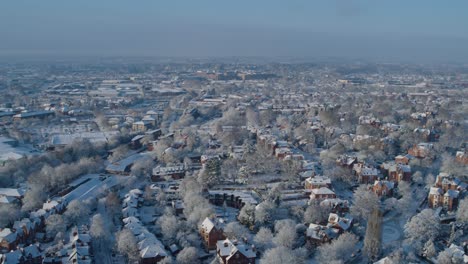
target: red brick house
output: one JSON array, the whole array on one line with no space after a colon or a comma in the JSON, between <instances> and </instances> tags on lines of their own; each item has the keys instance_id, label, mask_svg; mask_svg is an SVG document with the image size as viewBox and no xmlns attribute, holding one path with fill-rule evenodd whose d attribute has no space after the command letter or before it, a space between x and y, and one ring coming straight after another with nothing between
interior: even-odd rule
<instances>
[{"instance_id":1,"label":"red brick house","mask_svg":"<svg viewBox=\"0 0 468 264\"><path fill-rule=\"evenodd\" d=\"M377 180L379 172L376 168L370 167L362 163L357 163L353 165L353 173L357 176L359 183L368 184L372 183L376 180Z\"/></svg>"},{"instance_id":2,"label":"red brick house","mask_svg":"<svg viewBox=\"0 0 468 264\"><path fill-rule=\"evenodd\" d=\"M414 146L408 150L408 154L409 154L417 158L422 158L420 159L427 157L431 152L433 148L433 144L427 143L419 143L419 144Z\"/></svg>"},{"instance_id":3,"label":"red brick house","mask_svg":"<svg viewBox=\"0 0 468 264\"><path fill-rule=\"evenodd\" d=\"M217 249L216 248L216 244L219 240L223 240L227 238L226 237L223 232L222 223L217 219L211 219L207 217L202 223L200 226L199 230L200 234L204 241L205 247L209 250Z\"/></svg>"},{"instance_id":4,"label":"red brick house","mask_svg":"<svg viewBox=\"0 0 468 264\"><path fill-rule=\"evenodd\" d=\"M15 229L5 228L4 229L0 229L0 249L5 249L9 251L14 250L20 241Z\"/></svg>"},{"instance_id":5,"label":"red brick house","mask_svg":"<svg viewBox=\"0 0 468 264\"><path fill-rule=\"evenodd\" d=\"M386 196L390 196L393 194L393 190L395 185L394 182L388 181L375 181L374 185L372 187L372 191L378 195L379 197Z\"/></svg>"},{"instance_id":6,"label":"red brick house","mask_svg":"<svg viewBox=\"0 0 468 264\"><path fill-rule=\"evenodd\" d=\"M326 187L322 187L318 189L312 189L310 197L311 200L319 200L332 199L336 198L336 194L333 191Z\"/></svg>"},{"instance_id":7,"label":"red brick house","mask_svg":"<svg viewBox=\"0 0 468 264\"><path fill-rule=\"evenodd\" d=\"M227 239L218 241L216 246L217 248L216 252L220 263L225 264L255 264L256 255L256 251L254 246Z\"/></svg>"},{"instance_id":8,"label":"red brick house","mask_svg":"<svg viewBox=\"0 0 468 264\"><path fill-rule=\"evenodd\" d=\"M343 155L339 157L336 162L337 162L338 165L344 167L351 169L353 168L354 164L358 163L358 161L357 157L355 157L347 155Z\"/></svg>"},{"instance_id":9,"label":"red brick house","mask_svg":"<svg viewBox=\"0 0 468 264\"><path fill-rule=\"evenodd\" d=\"M338 214L334 213L330 213L328 218L328 222L327 226L330 227L337 229L341 232L340 233L347 231L352 227L353 222L353 218L350 216L340 217Z\"/></svg>"},{"instance_id":10,"label":"red brick house","mask_svg":"<svg viewBox=\"0 0 468 264\"><path fill-rule=\"evenodd\" d=\"M395 163L397 164L401 164L408 165L410 160L410 159L408 155L399 155L395 157Z\"/></svg>"},{"instance_id":11,"label":"red brick house","mask_svg":"<svg viewBox=\"0 0 468 264\"><path fill-rule=\"evenodd\" d=\"M461 191L466 189L467 185L467 184L463 182L459 179L446 173L441 172L438 176L437 175L435 186L441 188L445 192L448 190L456 190Z\"/></svg>"},{"instance_id":12,"label":"red brick house","mask_svg":"<svg viewBox=\"0 0 468 264\"><path fill-rule=\"evenodd\" d=\"M331 179L325 176L313 176L315 177L310 177L305 180L305 189L309 190L313 189L317 189L323 187L331 188Z\"/></svg>"},{"instance_id":13,"label":"red brick house","mask_svg":"<svg viewBox=\"0 0 468 264\"><path fill-rule=\"evenodd\" d=\"M382 164L380 167L381 171L382 171L383 175L387 177L389 181L397 182L404 181L410 181L411 179L411 166L391 161L392 162L387 162Z\"/></svg>"},{"instance_id":14,"label":"red brick house","mask_svg":"<svg viewBox=\"0 0 468 264\"><path fill-rule=\"evenodd\" d=\"M465 149L465 151L457 151L456 156L456 161L462 164L467 165L468 165L468 153Z\"/></svg>"},{"instance_id":15,"label":"red brick house","mask_svg":"<svg viewBox=\"0 0 468 264\"><path fill-rule=\"evenodd\" d=\"M444 193L443 189L439 187L431 187L429 194L428 200L428 204L430 208L435 208L442 207L448 211L452 211L456 205L457 205L458 201L459 192L454 190L448 190Z\"/></svg>"},{"instance_id":16,"label":"red brick house","mask_svg":"<svg viewBox=\"0 0 468 264\"><path fill-rule=\"evenodd\" d=\"M306 232L306 238L308 243L312 245L318 246L325 243L328 243L339 236L340 232L340 230L332 227L320 225L315 224L311 223L308 228Z\"/></svg>"}]
</instances>

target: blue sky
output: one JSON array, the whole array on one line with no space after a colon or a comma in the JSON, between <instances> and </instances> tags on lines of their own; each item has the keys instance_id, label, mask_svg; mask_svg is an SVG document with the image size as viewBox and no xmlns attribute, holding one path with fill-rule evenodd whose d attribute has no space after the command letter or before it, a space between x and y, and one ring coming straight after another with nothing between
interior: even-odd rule
<instances>
[{"instance_id":1,"label":"blue sky","mask_svg":"<svg viewBox=\"0 0 468 264\"><path fill-rule=\"evenodd\" d=\"M129 55L173 56L299 56L316 57L325 56L390 60L452 60L465 61L468 57L468 0L439 1L433 0L370 0L366 1L340 0L293 0L289 1L271 0L237 1L207 0L168 1L158 0L98 0L62 1L57 0L37 1L16 0L0 2L0 54Z\"/></svg>"}]
</instances>

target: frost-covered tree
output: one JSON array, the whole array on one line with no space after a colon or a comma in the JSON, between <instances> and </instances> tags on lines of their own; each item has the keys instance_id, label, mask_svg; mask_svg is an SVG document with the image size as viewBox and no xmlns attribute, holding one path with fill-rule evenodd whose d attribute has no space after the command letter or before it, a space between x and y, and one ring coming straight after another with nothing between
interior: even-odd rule
<instances>
[{"instance_id":1,"label":"frost-covered tree","mask_svg":"<svg viewBox=\"0 0 468 264\"><path fill-rule=\"evenodd\" d=\"M468 198L464 198L464 199L460 201L457 211L457 213L456 217L457 221L467 223L468 221Z\"/></svg>"},{"instance_id":2,"label":"frost-covered tree","mask_svg":"<svg viewBox=\"0 0 468 264\"><path fill-rule=\"evenodd\" d=\"M241 224L248 226L253 226L255 223L255 206L251 204L245 204L241 209L238 216L238 219Z\"/></svg>"},{"instance_id":3,"label":"frost-covered tree","mask_svg":"<svg viewBox=\"0 0 468 264\"><path fill-rule=\"evenodd\" d=\"M59 233L64 233L66 230L66 225L64 220L62 216L58 214L54 214L49 216L46 220L46 231L47 237L52 238L53 238Z\"/></svg>"},{"instance_id":4,"label":"frost-covered tree","mask_svg":"<svg viewBox=\"0 0 468 264\"><path fill-rule=\"evenodd\" d=\"M305 223L320 223L327 220L330 212L332 210L328 207L323 207L321 206L319 201L313 200L312 200L307 208L304 213L304 217L303 219Z\"/></svg>"},{"instance_id":5,"label":"frost-covered tree","mask_svg":"<svg viewBox=\"0 0 468 264\"><path fill-rule=\"evenodd\" d=\"M141 179L145 179L143 178L151 175L152 171L153 168L155 164L153 160L150 156L146 156L140 159L139 159L135 162L131 168L131 173Z\"/></svg>"},{"instance_id":6,"label":"frost-covered tree","mask_svg":"<svg viewBox=\"0 0 468 264\"><path fill-rule=\"evenodd\" d=\"M104 219L104 217L100 214L96 214L91 218L90 234L94 239L101 240L109 240L111 234L110 230L109 225Z\"/></svg>"},{"instance_id":7,"label":"frost-covered tree","mask_svg":"<svg viewBox=\"0 0 468 264\"><path fill-rule=\"evenodd\" d=\"M161 232L163 236L163 238L165 242L170 244L175 242L176 235L180 227L179 224L180 224L178 220L173 214L170 210L166 210L163 216L160 217L157 221L157 226L161 227Z\"/></svg>"},{"instance_id":8,"label":"frost-covered tree","mask_svg":"<svg viewBox=\"0 0 468 264\"><path fill-rule=\"evenodd\" d=\"M194 247L188 247L183 249L178 253L177 258L177 263L184 264L189 264L196 263L198 262L198 258L197 249Z\"/></svg>"},{"instance_id":9,"label":"frost-covered tree","mask_svg":"<svg viewBox=\"0 0 468 264\"><path fill-rule=\"evenodd\" d=\"M349 259L352 253L354 252L358 239L356 236L350 233L344 233L329 244L325 244L321 245L318 249L317 260L321 263L344 263L345 260Z\"/></svg>"},{"instance_id":10,"label":"frost-covered tree","mask_svg":"<svg viewBox=\"0 0 468 264\"><path fill-rule=\"evenodd\" d=\"M46 198L46 192L44 192L45 188L43 185L35 184L31 186L31 187L25 194L25 195L22 201L23 203L22 210L25 211L29 211L33 209L41 207L44 202Z\"/></svg>"},{"instance_id":11,"label":"frost-covered tree","mask_svg":"<svg viewBox=\"0 0 468 264\"><path fill-rule=\"evenodd\" d=\"M172 259L173 258L168 256L166 257L159 262L157 263L162 264L173 264L174 262L174 260Z\"/></svg>"},{"instance_id":12,"label":"frost-covered tree","mask_svg":"<svg viewBox=\"0 0 468 264\"><path fill-rule=\"evenodd\" d=\"M275 223L275 236L273 240L273 242L276 246L280 246L289 248L293 248L295 242L297 237L296 232L296 224L293 220L287 219L285 220L280 220Z\"/></svg>"},{"instance_id":13,"label":"frost-covered tree","mask_svg":"<svg viewBox=\"0 0 468 264\"><path fill-rule=\"evenodd\" d=\"M260 264L282 264L287 263L304 264L306 261L307 251L302 248L294 250L290 248L280 246L267 250L263 256L260 260Z\"/></svg>"},{"instance_id":14,"label":"frost-covered tree","mask_svg":"<svg viewBox=\"0 0 468 264\"><path fill-rule=\"evenodd\" d=\"M440 225L439 220L435 213L432 209L425 209L410 219L405 225L404 231L407 238L417 250L421 250L422 244L420 243L430 240L434 240L438 236L440 229Z\"/></svg>"},{"instance_id":15,"label":"frost-covered tree","mask_svg":"<svg viewBox=\"0 0 468 264\"><path fill-rule=\"evenodd\" d=\"M432 240L430 240L426 242L424 246L424 251L427 258L431 258L435 256L437 252L437 249L436 249L434 244Z\"/></svg>"},{"instance_id":16,"label":"frost-covered tree","mask_svg":"<svg viewBox=\"0 0 468 264\"><path fill-rule=\"evenodd\" d=\"M256 223L261 225L271 223L275 209L275 204L269 200L265 200L256 206L255 211L255 221Z\"/></svg>"},{"instance_id":17,"label":"frost-covered tree","mask_svg":"<svg viewBox=\"0 0 468 264\"><path fill-rule=\"evenodd\" d=\"M404 181L401 181L398 185L398 191L401 196L402 196L398 201L396 206L397 210L403 214L408 216L408 213L410 213L410 209L412 204L414 204L414 199L415 199L411 190L410 184Z\"/></svg>"},{"instance_id":18,"label":"frost-covered tree","mask_svg":"<svg viewBox=\"0 0 468 264\"><path fill-rule=\"evenodd\" d=\"M367 185L361 185L354 191L354 199L353 204L351 208L351 214L357 218L366 220L371 214L374 210L378 210L380 206L380 202L379 198L375 193L368 189Z\"/></svg>"},{"instance_id":19,"label":"frost-covered tree","mask_svg":"<svg viewBox=\"0 0 468 264\"><path fill-rule=\"evenodd\" d=\"M18 207L12 204L0 204L0 228L1 228L5 227L16 220L20 215L20 211Z\"/></svg>"},{"instance_id":20,"label":"frost-covered tree","mask_svg":"<svg viewBox=\"0 0 468 264\"><path fill-rule=\"evenodd\" d=\"M440 264L463 264L464 262L463 256L459 256L458 254L453 254L452 250L448 248L441 252L440 252L437 258L437 263Z\"/></svg>"},{"instance_id":21,"label":"frost-covered tree","mask_svg":"<svg viewBox=\"0 0 468 264\"><path fill-rule=\"evenodd\" d=\"M214 184L219 183L221 174L221 162L218 158L215 158L207 160L199 174L198 178L198 182L203 185L206 186L210 186Z\"/></svg>"},{"instance_id":22,"label":"frost-covered tree","mask_svg":"<svg viewBox=\"0 0 468 264\"><path fill-rule=\"evenodd\" d=\"M64 214L65 217L69 223L74 223L79 224L85 220L88 219L90 212L89 206L78 200L73 200L68 204L67 209Z\"/></svg>"},{"instance_id":23,"label":"frost-covered tree","mask_svg":"<svg viewBox=\"0 0 468 264\"><path fill-rule=\"evenodd\" d=\"M266 250L272 247L273 245L273 234L270 229L269 229L265 227L261 227L254 237L254 241L257 248L261 250Z\"/></svg>"},{"instance_id":24,"label":"frost-covered tree","mask_svg":"<svg viewBox=\"0 0 468 264\"><path fill-rule=\"evenodd\" d=\"M235 239L240 240L244 238L247 239L251 236L250 235L249 230L244 226L240 224L237 222L230 222L225 226L223 230L225 235L230 239Z\"/></svg>"},{"instance_id":25,"label":"frost-covered tree","mask_svg":"<svg viewBox=\"0 0 468 264\"><path fill-rule=\"evenodd\" d=\"M116 240L117 250L128 258L129 262L132 262L137 261L139 257L139 253L137 245L137 241L135 237L131 231L127 229L124 229L119 232L118 232L116 236Z\"/></svg>"}]
</instances>

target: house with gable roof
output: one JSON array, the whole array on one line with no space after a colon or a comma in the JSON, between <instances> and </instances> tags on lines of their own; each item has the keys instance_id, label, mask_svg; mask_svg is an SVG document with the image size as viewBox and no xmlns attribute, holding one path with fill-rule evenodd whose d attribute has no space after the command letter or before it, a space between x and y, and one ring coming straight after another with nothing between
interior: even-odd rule
<instances>
[{"instance_id":1,"label":"house with gable roof","mask_svg":"<svg viewBox=\"0 0 468 264\"><path fill-rule=\"evenodd\" d=\"M223 224L221 220L217 218L210 219L207 216L200 226L199 230L200 234L204 241L205 247L209 250L216 249L216 245L217 241L226 239L226 237L223 232Z\"/></svg>"},{"instance_id":2,"label":"house with gable roof","mask_svg":"<svg viewBox=\"0 0 468 264\"><path fill-rule=\"evenodd\" d=\"M226 239L224 240L219 240L216 244L216 250L220 263L225 264L254 264L256 257L256 251L254 245L249 245L245 243L241 243L235 240L233 241Z\"/></svg>"}]
</instances>

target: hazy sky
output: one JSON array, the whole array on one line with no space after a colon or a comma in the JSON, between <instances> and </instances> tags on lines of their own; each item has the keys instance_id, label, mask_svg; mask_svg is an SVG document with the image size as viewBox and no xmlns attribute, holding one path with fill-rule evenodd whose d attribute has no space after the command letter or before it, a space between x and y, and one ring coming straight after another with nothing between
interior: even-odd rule
<instances>
[{"instance_id":1,"label":"hazy sky","mask_svg":"<svg viewBox=\"0 0 468 264\"><path fill-rule=\"evenodd\" d=\"M456 60L463 62L468 60L468 0L437 1L433 0L372 0L364 1L342 0L237 0L233 1L213 0L131 0L54 0L36 1L14 0L0 2L0 54L5 55L11 54L106 55L196 56L290 56L367 58L383 60L430 61Z\"/></svg>"}]
</instances>

